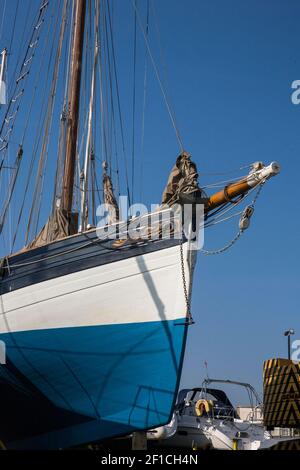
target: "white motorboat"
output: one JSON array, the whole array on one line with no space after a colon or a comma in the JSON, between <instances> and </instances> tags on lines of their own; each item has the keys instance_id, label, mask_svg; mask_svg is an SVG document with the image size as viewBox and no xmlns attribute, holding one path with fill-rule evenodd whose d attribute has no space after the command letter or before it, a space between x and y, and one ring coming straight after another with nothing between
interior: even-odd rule
<instances>
[{"instance_id":1,"label":"white motorboat","mask_svg":"<svg viewBox=\"0 0 300 470\"><path fill-rule=\"evenodd\" d=\"M265 449L274 445L280 441L290 439L291 437L274 436L271 432L265 430L262 420L257 418L257 411L263 407L256 390L249 384L227 380L205 379L201 388L184 389L179 392L178 400L172 422L167 425L169 430L169 438L167 430L159 429L148 432L148 439L157 439L159 446L167 447L202 449L235 450L252 450ZM224 391L210 387L212 383L237 385L245 388L248 394L252 411L246 419L241 419L236 410ZM177 422L177 430L173 429ZM171 436L170 430L171 426L173 431Z\"/></svg>"}]
</instances>

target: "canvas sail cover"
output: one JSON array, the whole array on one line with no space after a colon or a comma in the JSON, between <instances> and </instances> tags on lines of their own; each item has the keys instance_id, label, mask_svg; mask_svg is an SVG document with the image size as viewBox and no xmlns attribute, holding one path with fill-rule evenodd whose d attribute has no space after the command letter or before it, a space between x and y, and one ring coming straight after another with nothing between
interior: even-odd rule
<instances>
[{"instance_id":1,"label":"canvas sail cover","mask_svg":"<svg viewBox=\"0 0 300 470\"><path fill-rule=\"evenodd\" d=\"M6 85L4 81L2 79L0 82L0 104L3 105L7 104L6 95Z\"/></svg>"},{"instance_id":2,"label":"canvas sail cover","mask_svg":"<svg viewBox=\"0 0 300 470\"><path fill-rule=\"evenodd\" d=\"M112 182L110 177L105 173L104 172L103 179L103 180L104 203L108 205L108 213L109 211L108 219L108 223L116 223L119 219L119 208L116 199L114 195Z\"/></svg>"},{"instance_id":3,"label":"canvas sail cover","mask_svg":"<svg viewBox=\"0 0 300 470\"><path fill-rule=\"evenodd\" d=\"M162 200L162 204L166 204L170 206L174 204L178 201L178 197L180 193L190 193L196 191L200 189L198 185L198 176L196 164L192 162L190 158L190 154L186 152L182 152L178 157L175 165L171 171L168 180L166 187L163 193Z\"/></svg>"},{"instance_id":4,"label":"canvas sail cover","mask_svg":"<svg viewBox=\"0 0 300 470\"><path fill-rule=\"evenodd\" d=\"M36 237L30 244L26 246L25 250L39 247L57 240L76 234L78 231L78 213L72 213L69 217L66 211L56 206L54 213L50 217L45 225Z\"/></svg>"},{"instance_id":5,"label":"canvas sail cover","mask_svg":"<svg viewBox=\"0 0 300 470\"><path fill-rule=\"evenodd\" d=\"M59 207L56 207L53 214L50 217L47 222L33 241L23 249L25 250L33 249L78 233L78 213L74 212L68 215L67 211ZM104 174L103 179L104 202L108 205L108 210L109 214L108 219L108 223L116 223L119 219L119 208L113 192L113 187L111 179L107 174Z\"/></svg>"},{"instance_id":6,"label":"canvas sail cover","mask_svg":"<svg viewBox=\"0 0 300 470\"><path fill-rule=\"evenodd\" d=\"M0 72L0 104L3 105L7 104L6 93L6 84L4 78L5 67L7 54L7 50L5 48L1 53L2 61L1 59Z\"/></svg>"}]
</instances>

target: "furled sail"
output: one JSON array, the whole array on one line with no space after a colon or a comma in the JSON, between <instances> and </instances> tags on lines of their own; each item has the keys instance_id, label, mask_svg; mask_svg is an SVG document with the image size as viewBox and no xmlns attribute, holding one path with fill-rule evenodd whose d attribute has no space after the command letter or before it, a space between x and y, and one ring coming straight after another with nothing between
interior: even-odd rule
<instances>
[{"instance_id":1,"label":"furled sail","mask_svg":"<svg viewBox=\"0 0 300 470\"><path fill-rule=\"evenodd\" d=\"M110 176L108 175L104 172L103 177L103 187L104 199L104 203L107 204L108 208L109 215L108 216L108 223L114 223L118 221L119 219L119 208L116 199L114 195L112 182Z\"/></svg>"},{"instance_id":2,"label":"furled sail","mask_svg":"<svg viewBox=\"0 0 300 470\"><path fill-rule=\"evenodd\" d=\"M171 206L177 202L180 193L191 193L200 190L198 183L198 176L196 164L190 160L191 155L184 151L179 155L173 168L169 176L167 184L163 193L162 200L162 204L167 204Z\"/></svg>"},{"instance_id":3,"label":"furled sail","mask_svg":"<svg viewBox=\"0 0 300 470\"><path fill-rule=\"evenodd\" d=\"M44 226L36 237L25 249L29 249L36 248L60 239L76 234L78 231L78 213L72 213L68 216L67 212L59 207L56 207L53 214L50 217Z\"/></svg>"},{"instance_id":4,"label":"furled sail","mask_svg":"<svg viewBox=\"0 0 300 470\"><path fill-rule=\"evenodd\" d=\"M4 105L7 104L6 95L6 84L4 80L5 64L6 64L7 50L5 49L1 52L1 56L0 75L0 104Z\"/></svg>"}]
</instances>

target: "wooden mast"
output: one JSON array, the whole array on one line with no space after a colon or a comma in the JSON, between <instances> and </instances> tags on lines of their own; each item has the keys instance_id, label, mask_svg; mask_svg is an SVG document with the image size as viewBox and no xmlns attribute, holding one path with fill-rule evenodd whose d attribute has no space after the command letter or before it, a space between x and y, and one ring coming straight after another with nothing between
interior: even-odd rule
<instances>
[{"instance_id":1,"label":"wooden mast","mask_svg":"<svg viewBox=\"0 0 300 470\"><path fill-rule=\"evenodd\" d=\"M63 180L62 203L62 207L69 215L72 210L73 191L75 168L77 145L78 126L79 118L80 92L82 61L86 7L86 0L73 0L76 5L73 33L72 54L70 83L69 94L69 116L66 143L66 151Z\"/></svg>"}]
</instances>

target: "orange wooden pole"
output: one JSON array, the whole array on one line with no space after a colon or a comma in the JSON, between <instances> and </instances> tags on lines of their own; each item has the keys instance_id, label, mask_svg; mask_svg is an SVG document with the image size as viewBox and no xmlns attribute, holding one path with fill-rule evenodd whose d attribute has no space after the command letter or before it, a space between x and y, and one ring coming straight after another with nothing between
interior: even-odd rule
<instances>
[{"instance_id":1,"label":"orange wooden pole","mask_svg":"<svg viewBox=\"0 0 300 470\"><path fill-rule=\"evenodd\" d=\"M249 185L247 181L242 181L229 185L220 191L210 196L205 209L205 212L208 212L224 204L225 203L230 201L237 197L242 195L248 192L251 187Z\"/></svg>"},{"instance_id":2,"label":"orange wooden pole","mask_svg":"<svg viewBox=\"0 0 300 470\"><path fill-rule=\"evenodd\" d=\"M227 185L223 190L219 191L211 196L206 204L205 211L207 213L214 209L219 207L224 204L233 200L237 197L247 193L251 189L265 181L271 177L277 175L280 171L280 165L276 162L272 162L270 165L266 166L260 163L256 164L255 169L245 178L237 182Z\"/></svg>"}]
</instances>

